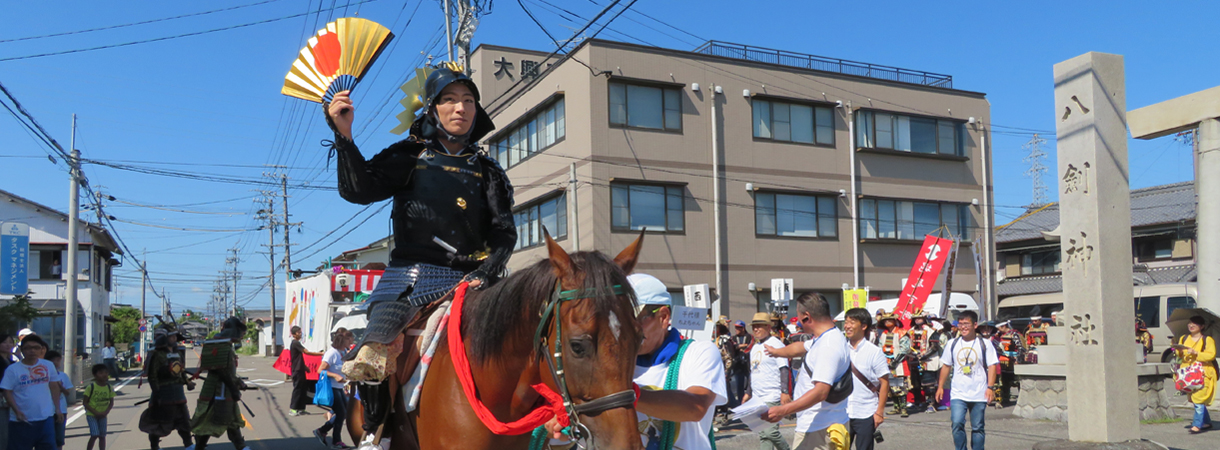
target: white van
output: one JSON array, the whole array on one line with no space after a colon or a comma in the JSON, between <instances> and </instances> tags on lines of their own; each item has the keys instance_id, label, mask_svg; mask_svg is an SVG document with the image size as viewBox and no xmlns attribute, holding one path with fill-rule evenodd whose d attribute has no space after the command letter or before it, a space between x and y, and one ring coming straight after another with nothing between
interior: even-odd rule
<instances>
[{"instance_id":1,"label":"white van","mask_svg":"<svg viewBox=\"0 0 1220 450\"><path fill-rule=\"evenodd\" d=\"M955 320L962 311L974 311L978 314L979 308L974 298L967 294L954 292L950 294L950 299L947 305L948 317ZM873 301L869 301L865 307L874 318L877 311L882 309L891 314L898 305L899 299L893 298ZM929 295L923 309L925 313L939 315L942 293L934 293ZM845 312L841 312L835 318L836 323L844 320Z\"/></svg>"},{"instance_id":2,"label":"white van","mask_svg":"<svg viewBox=\"0 0 1220 450\"><path fill-rule=\"evenodd\" d=\"M1161 362L1168 361L1171 332L1164 324L1174 310L1181 308L1196 308L1198 292L1196 283L1170 283L1153 285L1133 286L1133 295L1136 317L1143 319L1154 339L1154 354L1161 353ZM1026 319L1031 316L1038 315L1048 319L1051 312L1064 311L1064 300L1062 292L1055 293L1035 294L1009 297L999 301L999 320L1018 319ZM1157 357L1149 355L1149 362L1157 361ZM1063 321L1067 319L1061 312L1058 320ZM1013 323L1023 327L1024 321ZM1132 324L1132 335L1134 340L1134 324Z\"/></svg>"}]
</instances>

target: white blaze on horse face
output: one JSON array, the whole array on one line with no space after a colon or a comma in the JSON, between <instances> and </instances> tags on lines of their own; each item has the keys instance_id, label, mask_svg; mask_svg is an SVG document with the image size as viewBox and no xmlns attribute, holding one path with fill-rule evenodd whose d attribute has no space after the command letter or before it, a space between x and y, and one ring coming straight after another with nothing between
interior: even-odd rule
<instances>
[{"instance_id":1,"label":"white blaze on horse face","mask_svg":"<svg viewBox=\"0 0 1220 450\"><path fill-rule=\"evenodd\" d=\"M609 314L608 322L614 336L615 336L616 340L620 340L621 328L621 324L616 314L612 310Z\"/></svg>"}]
</instances>

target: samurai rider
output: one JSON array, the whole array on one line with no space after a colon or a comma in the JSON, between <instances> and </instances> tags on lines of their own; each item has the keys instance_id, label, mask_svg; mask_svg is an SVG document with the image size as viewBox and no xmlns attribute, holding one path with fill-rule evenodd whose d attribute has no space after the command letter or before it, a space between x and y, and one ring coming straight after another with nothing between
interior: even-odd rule
<instances>
[{"instance_id":1,"label":"samurai rider","mask_svg":"<svg viewBox=\"0 0 1220 450\"><path fill-rule=\"evenodd\" d=\"M141 415L139 421L139 430L148 434L151 450L159 450L161 439L176 431L183 441L183 446L188 450L193 448L190 419L184 387L193 391L196 385L190 378L190 374L185 371L183 361L176 350L180 333L170 324L166 323L159 326L154 332L154 351L147 356L146 375L152 391L147 408Z\"/></svg>"},{"instance_id":2,"label":"samurai rider","mask_svg":"<svg viewBox=\"0 0 1220 450\"><path fill-rule=\"evenodd\" d=\"M223 329L204 345L201 356L201 366L206 367L208 372L200 390L200 396L193 416L191 420L192 430L198 440L196 450L206 450L210 438L226 434L235 449L248 450L241 429L246 423L240 411L241 391L248 387L237 375L237 357L233 344L238 342L246 335L247 325L236 317L229 317L223 324ZM202 361L209 354L219 355L221 360Z\"/></svg>"},{"instance_id":3,"label":"samurai rider","mask_svg":"<svg viewBox=\"0 0 1220 450\"><path fill-rule=\"evenodd\" d=\"M391 387L386 383L389 348L423 306L446 295L455 286L465 279L473 290L484 289L500 277L518 239L513 214L513 189L504 170L477 143L496 127L481 105L478 87L458 67L438 67L425 81L424 112L415 119L408 136L366 161L352 139L353 106L347 91L339 93L326 108L328 122L335 132L334 148L338 161L338 187L341 198L353 203L367 204L392 198L394 241L390 264L368 300L370 317L367 332L345 358L344 371L357 385L364 409L366 443L370 443L392 406Z\"/></svg>"},{"instance_id":4,"label":"samurai rider","mask_svg":"<svg viewBox=\"0 0 1220 450\"><path fill-rule=\"evenodd\" d=\"M892 378L889 396L894 405L891 414L899 414L903 417L908 417L908 413L906 397L910 386L908 377L909 373L906 362L906 358L911 352L911 339L902 329L898 320L893 314L887 314L881 318L878 337L882 351L888 360Z\"/></svg>"},{"instance_id":5,"label":"samurai rider","mask_svg":"<svg viewBox=\"0 0 1220 450\"><path fill-rule=\"evenodd\" d=\"M910 400L914 405L921 406L930 399L926 392L924 360L931 355L930 340L932 335L935 331L927 322L927 314L921 311L912 317L911 328L907 331L911 341L911 352L908 356L908 363L910 371L909 376L911 391Z\"/></svg>"},{"instance_id":6,"label":"samurai rider","mask_svg":"<svg viewBox=\"0 0 1220 450\"><path fill-rule=\"evenodd\" d=\"M1012 328L1010 320L997 324L998 342L997 349L1000 362L1000 375L999 379L1000 391L996 397L997 403L1001 405L1010 401L1012 386L1016 383L1015 372L1015 365L1024 360L1025 351L1024 338L1020 333Z\"/></svg>"}]
</instances>

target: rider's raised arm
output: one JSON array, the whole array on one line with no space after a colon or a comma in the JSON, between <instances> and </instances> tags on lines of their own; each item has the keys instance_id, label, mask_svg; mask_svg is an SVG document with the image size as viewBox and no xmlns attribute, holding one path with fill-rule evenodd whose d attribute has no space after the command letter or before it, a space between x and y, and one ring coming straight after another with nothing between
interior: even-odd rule
<instances>
[{"instance_id":1,"label":"rider's raised arm","mask_svg":"<svg viewBox=\"0 0 1220 450\"><path fill-rule=\"evenodd\" d=\"M475 277L481 277L492 283L497 277L502 274L517 242L517 235L514 217L512 211L514 204L513 194L514 190L504 170L493 159L484 157L484 172L487 180L485 184L487 192L488 205L491 212L491 228L485 240L490 250L488 257L476 271Z\"/></svg>"},{"instance_id":2,"label":"rider's raised arm","mask_svg":"<svg viewBox=\"0 0 1220 450\"><path fill-rule=\"evenodd\" d=\"M383 150L367 162L354 143L336 132L335 142L338 164L337 171L338 189L341 197L350 202L360 204L367 204L388 199L405 186L417 162L419 144L406 140L400 141Z\"/></svg>"}]
</instances>

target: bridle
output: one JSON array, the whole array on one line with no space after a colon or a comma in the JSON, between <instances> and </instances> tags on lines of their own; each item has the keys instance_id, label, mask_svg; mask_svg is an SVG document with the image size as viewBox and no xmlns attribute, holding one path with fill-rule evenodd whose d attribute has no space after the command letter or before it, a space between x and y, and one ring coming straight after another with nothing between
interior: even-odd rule
<instances>
[{"instance_id":1,"label":"bridle","mask_svg":"<svg viewBox=\"0 0 1220 450\"><path fill-rule=\"evenodd\" d=\"M592 439L592 435L586 426L580 423L579 415L596 415L609 410L620 408L633 407L638 396L635 388L611 394L577 405L573 403L567 384L563 360L563 347L562 322L559 311L563 303L567 301L592 298L605 292L615 295L626 295L628 291L621 285L616 285L606 288L589 288L563 291L557 279L553 293L541 312L541 319L535 333L534 341L536 349L546 360L563 401L563 407L569 417L570 427L566 431L580 447L585 448L581 443ZM549 348L546 330L549 321L553 321L555 337L553 353Z\"/></svg>"}]
</instances>

